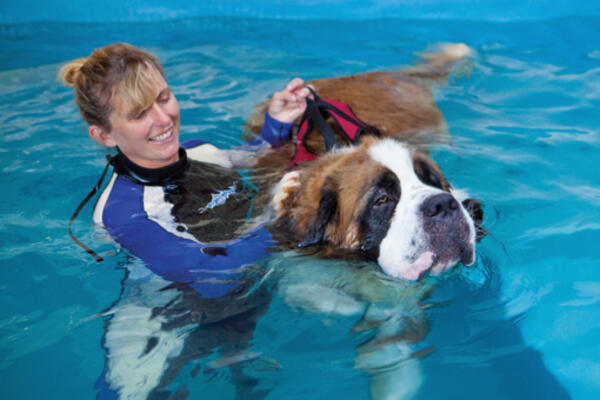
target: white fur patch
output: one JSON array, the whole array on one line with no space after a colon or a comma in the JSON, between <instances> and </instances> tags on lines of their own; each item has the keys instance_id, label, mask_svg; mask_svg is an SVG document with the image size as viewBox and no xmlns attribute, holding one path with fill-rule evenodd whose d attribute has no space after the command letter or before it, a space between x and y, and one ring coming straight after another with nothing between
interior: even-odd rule
<instances>
[{"instance_id":1,"label":"white fur patch","mask_svg":"<svg viewBox=\"0 0 600 400\"><path fill-rule=\"evenodd\" d=\"M469 198L470 197L468 193L464 190L463 189L451 188L450 193L454 196L457 201L461 202Z\"/></svg>"},{"instance_id":2,"label":"white fur patch","mask_svg":"<svg viewBox=\"0 0 600 400\"><path fill-rule=\"evenodd\" d=\"M425 261L420 256L426 250L425 234L419 214L419 207L427 197L443 191L423 184L415 174L410 150L403 144L391 139L386 139L375 144L369 148L369 153L372 158L392 171L398 177L401 187L401 193L400 200L397 205L387 234L380 244L380 254L378 262L384 271L391 276L414 280L429 266L422 265Z\"/></svg>"},{"instance_id":3,"label":"white fur patch","mask_svg":"<svg viewBox=\"0 0 600 400\"><path fill-rule=\"evenodd\" d=\"M385 139L376 143L369 148L369 154L374 160L383 165L396 174L400 182L401 190L400 200L396 206L387 234L380 243L378 263L386 274L411 280L416 280L431 267L434 260L433 254L428 251L428 243L419 209L424 200L434 195L445 192L440 189L425 185L417 176L414 170L412 157L410 149L405 145L392 139ZM435 269L432 273L439 273L450 266L444 265ZM470 217L462 205L460 207L465 217L469 221ZM472 242L474 247L474 228L472 225L471 232Z\"/></svg>"},{"instance_id":4,"label":"white fur patch","mask_svg":"<svg viewBox=\"0 0 600 400\"><path fill-rule=\"evenodd\" d=\"M454 196L461 206L460 208L462 213L466 220L471 222L470 232L470 236L469 241L475 249L476 237L476 230L475 225L468 211L462 206L462 202L470 197L468 193L465 190L452 188L450 192ZM475 252L473 252L473 257L470 263L466 263L466 265L470 265L475 262Z\"/></svg>"},{"instance_id":5,"label":"white fur patch","mask_svg":"<svg viewBox=\"0 0 600 400\"><path fill-rule=\"evenodd\" d=\"M295 171L286 173L283 177L274 188L272 197L271 204L276 213L278 214L283 210L282 204L287 198L290 192L296 187L300 186L299 176L299 172Z\"/></svg>"}]
</instances>

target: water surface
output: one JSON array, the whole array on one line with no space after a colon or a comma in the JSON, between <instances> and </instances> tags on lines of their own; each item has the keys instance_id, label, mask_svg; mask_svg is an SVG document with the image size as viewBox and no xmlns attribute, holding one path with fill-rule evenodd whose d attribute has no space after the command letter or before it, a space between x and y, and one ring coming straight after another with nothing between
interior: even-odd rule
<instances>
[{"instance_id":1,"label":"water surface","mask_svg":"<svg viewBox=\"0 0 600 400\"><path fill-rule=\"evenodd\" d=\"M452 75L449 86L436 91L435 97L448 122L453 143L435 148L432 155L453 184L485 202L485 225L490 233L481 243L475 268L460 267L442 277L425 305L430 331L414 348L425 351L419 359L425 383L418 398L562 398L593 399L600 390L600 349L598 345L600 309L600 217L599 137L600 77L600 19L571 17L542 21L504 23L453 21L377 20L367 21L291 21L224 18L206 18L149 23L107 24L39 23L0 26L0 148L3 192L0 219L0 377L2 398L92 398L96 393L94 386L104 367L103 335L106 316L97 316L119 300L126 268L137 263L91 226L91 206L84 211L74 227L81 239L108 258L99 265L72 243L67 233L68 217L98 178L104 163L103 150L89 139L70 92L54 78L61 64L114 41L126 41L156 53L165 65L167 77L182 107L182 139L201 137L223 148L241 144L242 127L253 106L296 75L308 79L400 67L414 61L413 54L436 42L465 42L477 51L470 75ZM368 387L368 374L354 367L355 350L369 335L348 333L360 317L325 316L290 308L277 294L258 326L251 349L280 365L279 378L268 398L366 398ZM226 368L192 377L197 362L186 365L171 389L186 385L190 393L232 398L234 392Z\"/></svg>"}]
</instances>

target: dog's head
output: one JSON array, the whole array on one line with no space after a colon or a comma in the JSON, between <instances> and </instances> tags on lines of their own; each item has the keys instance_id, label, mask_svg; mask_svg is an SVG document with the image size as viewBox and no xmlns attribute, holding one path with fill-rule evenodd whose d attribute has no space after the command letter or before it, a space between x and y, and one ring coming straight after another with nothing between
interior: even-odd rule
<instances>
[{"instance_id":1,"label":"dog's head","mask_svg":"<svg viewBox=\"0 0 600 400\"><path fill-rule=\"evenodd\" d=\"M276 224L302 247L320 244L359 253L375 260L388 275L415 280L427 272L437 275L461 261L466 265L474 264L475 257L476 227L467 207L473 208L474 200L465 200L464 204L458 199L438 167L429 157L395 140L366 138L360 146L339 149L325 155L318 160L286 174L274 189L272 204L277 216Z\"/></svg>"}]
</instances>

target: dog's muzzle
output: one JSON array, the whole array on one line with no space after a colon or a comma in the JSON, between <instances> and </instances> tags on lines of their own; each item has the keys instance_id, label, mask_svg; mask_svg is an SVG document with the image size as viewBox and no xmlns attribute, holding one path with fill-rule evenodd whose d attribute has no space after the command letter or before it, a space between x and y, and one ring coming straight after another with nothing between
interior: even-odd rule
<instances>
[{"instance_id":1,"label":"dog's muzzle","mask_svg":"<svg viewBox=\"0 0 600 400\"><path fill-rule=\"evenodd\" d=\"M419 208L422 215L424 230L429 244L428 249L433 255L432 270L434 274L442 272L459 260L466 265L471 265L474 261L474 251L473 228L468 217L456 199L448 193L440 193L427 198Z\"/></svg>"}]
</instances>

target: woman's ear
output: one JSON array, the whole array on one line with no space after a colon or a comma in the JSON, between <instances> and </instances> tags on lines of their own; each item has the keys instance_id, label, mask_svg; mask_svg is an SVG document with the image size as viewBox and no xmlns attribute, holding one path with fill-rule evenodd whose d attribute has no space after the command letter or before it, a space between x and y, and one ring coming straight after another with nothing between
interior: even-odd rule
<instances>
[{"instance_id":1,"label":"woman's ear","mask_svg":"<svg viewBox=\"0 0 600 400\"><path fill-rule=\"evenodd\" d=\"M106 129L101 127L97 125L90 125L88 130L90 137L99 143L104 146L111 147L116 147L117 143L113 139L112 135Z\"/></svg>"}]
</instances>

